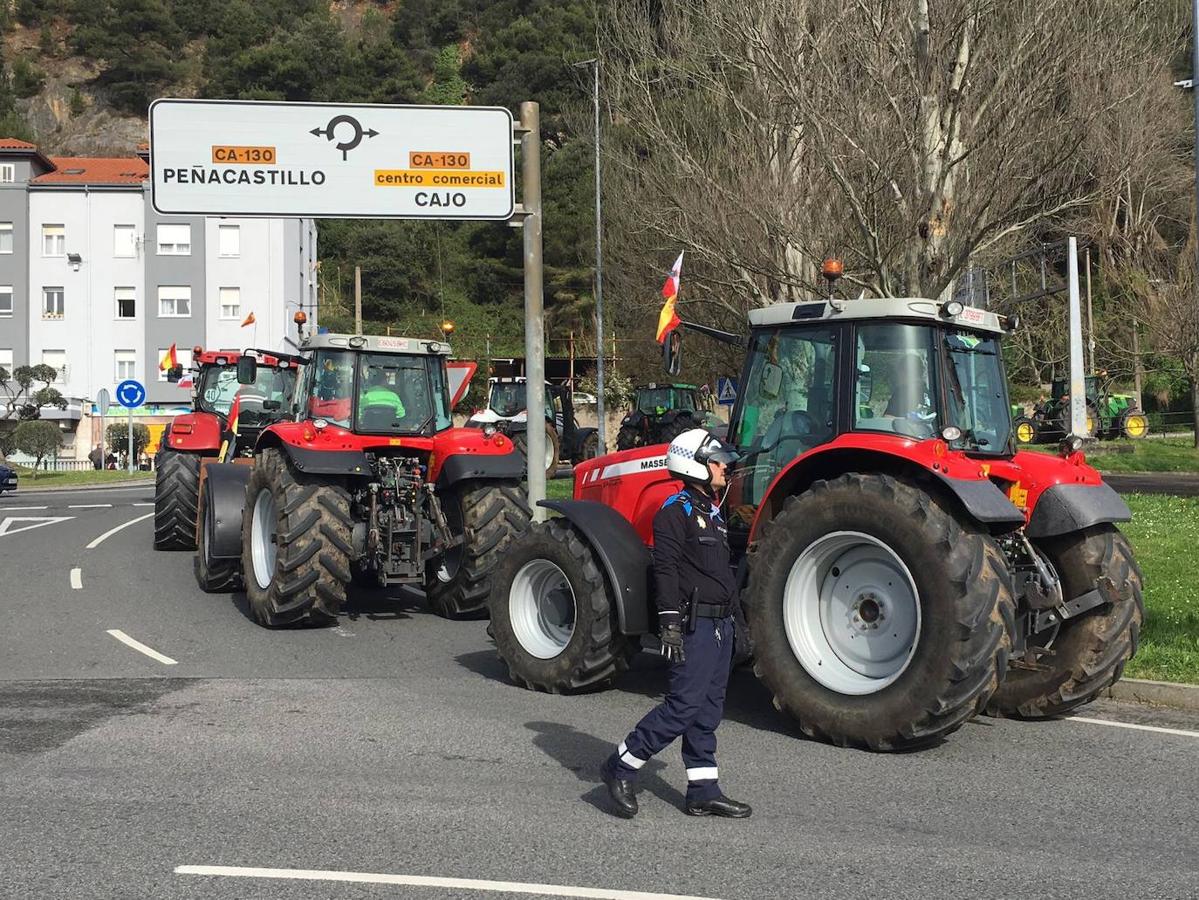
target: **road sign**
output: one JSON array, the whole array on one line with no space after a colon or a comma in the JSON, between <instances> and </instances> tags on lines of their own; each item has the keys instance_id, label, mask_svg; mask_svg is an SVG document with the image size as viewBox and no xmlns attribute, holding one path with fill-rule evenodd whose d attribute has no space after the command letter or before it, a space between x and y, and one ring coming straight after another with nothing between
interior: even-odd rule
<instances>
[{"instance_id":1,"label":"road sign","mask_svg":"<svg viewBox=\"0 0 1199 900\"><path fill-rule=\"evenodd\" d=\"M96 395L95 404L100 415L103 416L111 403L111 397L109 391L105 388L100 388Z\"/></svg>"},{"instance_id":2,"label":"road sign","mask_svg":"<svg viewBox=\"0 0 1199 900\"><path fill-rule=\"evenodd\" d=\"M737 394L737 383L735 379L724 377L719 377L718 381L717 402L722 405L735 405Z\"/></svg>"},{"instance_id":3,"label":"road sign","mask_svg":"<svg viewBox=\"0 0 1199 900\"><path fill-rule=\"evenodd\" d=\"M509 219L515 210L512 114L506 108L486 107L373 105L159 99L150 106L152 198L156 211L166 214L441 219Z\"/></svg>"},{"instance_id":4,"label":"road sign","mask_svg":"<svg viewBox=\"0 0 1199 900\"><path fill-rule=\"evenodd\" d=\"M131 379L122 382L117 386L116 396L120 405L131 410L142 405L146 398L146 389L140 382Z\"/></svg>"}]
</instances>

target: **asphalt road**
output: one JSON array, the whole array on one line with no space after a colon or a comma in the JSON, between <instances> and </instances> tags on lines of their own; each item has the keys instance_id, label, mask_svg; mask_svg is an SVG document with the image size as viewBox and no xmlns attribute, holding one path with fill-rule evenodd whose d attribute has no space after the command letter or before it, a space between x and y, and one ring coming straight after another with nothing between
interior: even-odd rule
<instances>
[{"instance_id":1,"label":"asphalt road","mask_svg":"<svg viewBox=\"0 0 1199 900\"><path fill-rule=\"evenodd\" d=\"M1120 493L1139 493L1166 494L1178 496L1199 496L1199 475L1188 473L1136 473L1124 474L1112 473L1104 475L1104 480Z\"/></svg>"},{"instance_id":2,"label":"asphalt road","mask_svg":"<svg viewBox=\"0 0 1199 900\"><path fill-rule=\"evenodd\" d=\"M980 719L926 752L887 755L841 750L796 737L749 673L735 672L719 744L723 786L756 807L747 821L695 819L682 815L683 766L675 749L647 766L641 816L628 822L608 813L595 767L665 687L659 660L645 653L614 690L581 697L540 696L510 685L480 622L450 623L428 614L419 593L374 591L356 595L337 628L268 632L249 621L241 599L201 594L193 584L190 554L151 551L151 487L6 496L0 500L0 604L6 613L0 656L0 896L17 898L477 898L670 894L714 898L1199 897L1199 839L1195 827L1199 716L1100 702L1070 720L1033 723ZM334 882L263 877L260 868L380 874L402 883ZM172 661L168 665L112 637L113 629ZM1112 727L1090 719L1162 729ZM503 881L556 887L519 889Z\"/></svg>"}]
</instances>

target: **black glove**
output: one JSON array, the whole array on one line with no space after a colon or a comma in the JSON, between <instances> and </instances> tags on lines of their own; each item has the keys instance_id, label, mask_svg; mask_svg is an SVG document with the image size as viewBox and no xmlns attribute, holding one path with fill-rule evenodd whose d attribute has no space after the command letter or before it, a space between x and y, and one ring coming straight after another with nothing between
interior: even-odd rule
<instances>
[{"instance_id":1,"label":"black glove","mask_svg":"<svg viewBox=\"0 0 1199 900\"><path fill-rule=\"evenodd\" d=\"M661 654L669 661L673 663L683 663L685 659L682 630L678 625L668 625L662 627L660 632Z\"/></svg>"}]
</instances>

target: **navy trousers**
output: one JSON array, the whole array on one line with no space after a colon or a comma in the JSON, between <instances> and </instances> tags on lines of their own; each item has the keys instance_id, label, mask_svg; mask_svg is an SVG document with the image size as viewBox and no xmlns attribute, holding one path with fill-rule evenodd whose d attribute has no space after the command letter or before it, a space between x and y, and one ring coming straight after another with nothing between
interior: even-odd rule
<instances>
[{"instance_id":1,"label":"navy trousers","mask_svg":"<svg viewBox=\"0 0 1199 900\"><path fill-rule=\"evenodd\" d=\"M663 750L677 738L682 736L682 754L688 777L687 799L695 801L705 801L719 796L715 730L721 721L731 663L734 638L733 618L722 619L698 618L695 632L683 634L685 662L671 664L668 692L664 700L641 720L605 764L616 777L635 781L638 771L650 758Z\"/></svg>"}]
</instances>

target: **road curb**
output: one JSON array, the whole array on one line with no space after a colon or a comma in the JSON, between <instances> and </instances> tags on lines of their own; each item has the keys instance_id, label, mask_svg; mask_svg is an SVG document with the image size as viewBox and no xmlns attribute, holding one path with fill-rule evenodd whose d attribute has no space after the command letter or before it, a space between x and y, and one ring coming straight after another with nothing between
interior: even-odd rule
<instances>
[{"instance_id":1,"label":"road curb","mask_svg":"<svg viewBox=\"0 0 1199 900\"><path fill-rule=\"evenodd\" d=\"M94 491L114 488L135 487L144 485L152 487L154 483L154 478L143 478L88 485L84 484L45 486L39 486L30 479L25 481L16 491L5 495L6 500L16 500L22 495L40 493L74 491Z\"/></svg>"},{"instance_id":2,"label":"road curb","mask_svg":"<svg viewBox=\"0 0 1199 900\"><path fill-rule=\"evenodd\" d=\"M1126 701L1190 710L1199 710L1199 685L1135 679L1123 679L1103 692L1105 696L1115 700Z\"/></svg>"}]
</instances>

